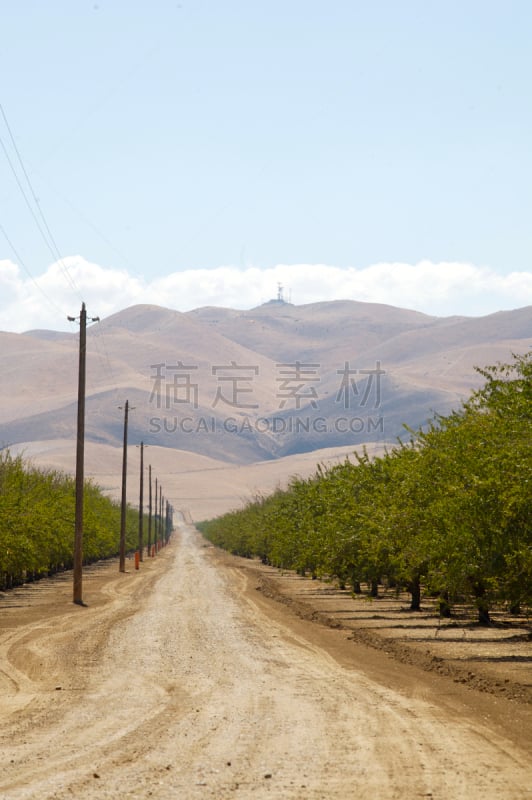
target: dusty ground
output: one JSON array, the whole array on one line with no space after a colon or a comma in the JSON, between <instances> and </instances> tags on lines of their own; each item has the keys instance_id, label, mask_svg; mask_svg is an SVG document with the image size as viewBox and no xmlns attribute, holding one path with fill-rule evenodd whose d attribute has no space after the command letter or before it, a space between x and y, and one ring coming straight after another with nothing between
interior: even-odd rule
<instances>
[{"instance_id":1,"label":"dusty ground","mask_svg":"<svg viewBox=\"0 0 532 800\"><path fill-rule=\"evenodd\" d=\"M261 592L286 605L301 618L315 621L327 626L348 631L352 640L384 652L399 661L418 666L425 670L435 671L469 687L532 705L532 618L522 615L510 616L505 610L491 610L492 626L484 627L477 625L477 612L472 606L454 605L451 619L439 618L436 600L424 598L420 614L409 611L410 596L380 587L377 600L364 593L355 596L348 590L341 590L331 582L313 581L289 572L283 572L241 560L241 568L256 572Z\"/></svg>"},{"instance_id":2,"label":"dusty ground","mask_svg":"<svg viewBox=\"0 0 532 800\"><path fill-rule=\"evenodd\" d=\"M115 563L98 565L84 571L84 608L72 604L71 575L16 590L0 598L0 799L29 798L233 798L338 798L342 797L471 799L532 797L532 706L530 702L530 647L524 628L496 628L484 635L471 626L439 628L428 614L417 615L417 623L391 598L375 601L353 600L333 587L281 573L256 563L232 558L208 546L191 526L182 524L171 544L156 557L121 575Z\"/></svg>"}]
</instances>

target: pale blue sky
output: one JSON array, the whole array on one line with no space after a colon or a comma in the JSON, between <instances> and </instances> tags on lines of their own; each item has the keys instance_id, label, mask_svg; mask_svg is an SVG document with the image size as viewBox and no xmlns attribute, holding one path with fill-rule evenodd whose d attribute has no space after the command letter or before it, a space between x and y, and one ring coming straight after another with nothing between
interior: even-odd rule
<instances>
[{"instance_id":1,"label":"pale blue sky","mask_svg":"<svg viewBox=\"0 0 532 800\"><path fill-rule=\"evenodd\" d=\"M107 270L121 270L145 284L182 271L225 267L271 269L278 265L317 264L364 270L374 264L467 263L496 275L532 274L532 227L532 4L527 0L370 0L269 0L191 0L142 2L131 0L1 0L0 5L1 50L0 100L42 210L62 256L78 256ZM54 260L28 210L5 155L0 149L0 222L17 254L0 231L0 258L19 266L21 279L42 276ZM0 137L18 169L17 161L4 120L0 117Z\"/></svg>"}]
</instances>

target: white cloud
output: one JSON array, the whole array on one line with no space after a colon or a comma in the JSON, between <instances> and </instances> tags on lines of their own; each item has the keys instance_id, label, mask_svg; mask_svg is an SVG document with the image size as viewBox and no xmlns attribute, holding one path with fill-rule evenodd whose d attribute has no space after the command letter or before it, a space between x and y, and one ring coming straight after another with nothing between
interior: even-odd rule
<instances>
[{"instance_id":1,"label":"white cloud","mask_svg":"<svg viewBox=\"0 0 532 800\"><path fill-rule=\"evenodd\" d=\"M185 311L205 305L213 305L237 308L252 308L276 296L278 282L283 284L285 298L296 304L342 299L389 304L440 316L457 314L475 316L532 304L532 272L516 272L503 275L486 268L466 263L422 261L416 264L398 263L380 263L361 268L342 268L319 264L279 265L269 268L221 266L213 269L186 270L150 280L134 277L125 270L104 267L88 262L79 255L53 264L37 279L27 278L11 260L0 261L0 329L18 332L35 328L69 330L66 315L77 315L82 300L86 302L88 313L103 318L133 304L149 303Z\"/></svg>"}]
</instances>

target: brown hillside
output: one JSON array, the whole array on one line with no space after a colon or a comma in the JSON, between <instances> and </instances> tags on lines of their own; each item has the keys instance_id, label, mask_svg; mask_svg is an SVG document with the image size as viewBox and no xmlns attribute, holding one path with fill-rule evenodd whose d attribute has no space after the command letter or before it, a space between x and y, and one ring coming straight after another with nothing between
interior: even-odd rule
<instances>
[{"instance_id":1,"label":"brown hillside","mask_svg":"<svg viewBox=\"0 0 532 800\"><path fill-rule=\"evenodd\" d=\"M380 304L339 301L298 306L273 302L248 311L206 308L186 313L150 305L130 307L88 328L86 441L119 448L122 440L122 406L126 398L135 408L130 417L130 440L195 453L228 463L245 464L334 447L355 448L370 440L381 446L404 433L403 423L419 428L435 413L449 413L482 380L473 367L510 359L513 352L527 352L532 342L532 307L475 318L457 317L441 318ZM75 438L77 390L77 335L34 331L27 334L0 333L0 367L4 385L0 397L0 443L4 446Z\"/></svg>"}]
</instances>

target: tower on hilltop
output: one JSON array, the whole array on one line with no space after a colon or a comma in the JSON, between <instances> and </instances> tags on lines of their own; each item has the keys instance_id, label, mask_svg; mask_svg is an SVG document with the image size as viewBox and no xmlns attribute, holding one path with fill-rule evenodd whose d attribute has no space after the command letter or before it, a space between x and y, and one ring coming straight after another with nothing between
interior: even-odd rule
<instances>
[{"instance_id":1,"label":"tower on hilltop","mask_svg":"<svg viewBox=\"0 0 532 800\"><path fill-rule=\"evenodd\" d=\"M289 291L289 301L285 300L284 295L284 288L281 282L278 282L277 287L277 296L269 300L265 305L284 305L291 304L291 300L290 293Z\"/></svg>"}]
</instances>

